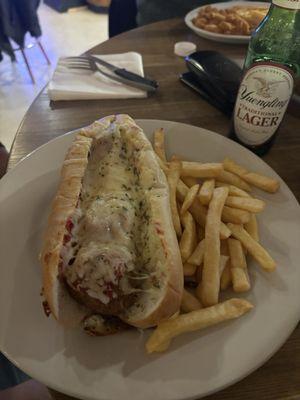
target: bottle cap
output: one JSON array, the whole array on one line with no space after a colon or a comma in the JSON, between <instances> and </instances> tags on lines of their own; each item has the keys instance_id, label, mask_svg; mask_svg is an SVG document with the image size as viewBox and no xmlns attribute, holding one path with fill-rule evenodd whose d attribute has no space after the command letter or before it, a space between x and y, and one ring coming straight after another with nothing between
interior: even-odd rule
<instances>
[{"instance_id":1,"label":"bottle cap","mask_svg":"<svg viewBox=\"0 0 300 400\"><path fill-rule=\"evenodd\" d=\"M196 46L194 43L190 42L176 42L174 46L174 53L179 56L183 57L187 56L196 51Z\"/></svg>"}]
</instances>

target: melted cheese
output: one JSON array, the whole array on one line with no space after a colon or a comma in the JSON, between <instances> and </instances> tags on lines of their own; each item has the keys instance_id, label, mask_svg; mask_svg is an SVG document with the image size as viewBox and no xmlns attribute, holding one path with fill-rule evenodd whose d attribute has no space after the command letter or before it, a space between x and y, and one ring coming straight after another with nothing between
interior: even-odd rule
<instances>
[{"instance_id":1,"label":"melted cheese","mask_svg":"<svg viewBox=\"0 0 300 400\"><path fill-rule=\"evenodd\" d=\"M133 236L135 236L139 187L129 158L127 154L127 149L122 142L120 137L117 133L101 139L93 145L87 170L83 180L83 185L77 212L82 216L78 222L78 227L72 233L73 241L81 243L74 261L65 268L65 275L68 282L74 289L84 291L90 296L99 300L106 305L110 300L116 299L120 290L124 294L128 294L135 290L129 282L129 276L134 267L136 260L136 256ZM72 247L68 246L68 257Z\"/></svg>"},{"instance_id":2,"label":"melted cheese","mask_svg":"<svg viewBox=\"0 0 300 400\"><path fill-rule=\"evenodd\" d=\"M88 242L93 241L97 236L104 243L116 242L128 246L131 244L131 235L134 224L135 214L135 210L132 199L131 201L121 194L116 195L110 195L105 197L101 196L92 202L86 212L83 224L84 242Z\"/></svg>"},{"instance_id":3,"label":"melted cheese","mask_svg":"<svg viewBox=\"0 0 300 400\"><path fill-rule=\"evenodd\" d=\"M86 292L89 296L99 300L104 304L108 304L110 300L117 298L117 293L113 289L114 285L126 293L130 288L125 275L134 269L134 261L132 255L127 248L113 243L106 245L93 241L81 247L76 258L75 262L71 267L66 269L66 277L72 286L76 289L80 288L82 291Z\"/></svg>"},{"instance_id":4,"label":"melted cheese","mask_svg":"<svg viewBox=\"0 0 300 400\"><path fill-rule=\"evenodd\" d=\"M159 263L164 257L162 247L153 222L149 224L151 213L145 191L154 190L163 184L160 180L159 174L150 168L145 168L139 171L135 167L139 153L138 149L129 148L118 132L110 132L106 136L94 141L87 169L84 177L78 206L72 220L74 227L72 231L72 239L64 247L62 254L64 265L64 274L68 282L74 289L82 291L106 305L121 294L140 293L141 303L136 305L140 309L136 312L143 312L143 296L149 296L154 300L159 295L161 286L165 281L163 269Z\"/></svg>"}]
</instances>

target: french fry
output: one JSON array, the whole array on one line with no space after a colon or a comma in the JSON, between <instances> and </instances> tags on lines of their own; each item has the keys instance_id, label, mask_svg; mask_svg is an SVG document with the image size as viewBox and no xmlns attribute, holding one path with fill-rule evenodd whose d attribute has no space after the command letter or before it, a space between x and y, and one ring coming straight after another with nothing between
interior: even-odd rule
<instances>
[{"instance_id":1,"label":"french fry","mask_svg":"<svg viewBox=\"0 0 300 400\"><path fill-rule=\"evenodd\" d=\"M215 186L215 181L214 179L211 179L207 180L203 183L199 192L199 200L202 205L208 205L212 197L214 188Z\"/></svg>"},{"instance_id":2,"label":"french fry","mask_svg":"<svg viewBox=\"0 0 300 400\"><path fill-rule=\"evenodd\" d=\"M261 212L265 206L265 202L250 195L252 185L271 193L277 192L279 185L279 181L248 170L226 157L222 163L206 163L182 161L176 156L172 156L169 163L166 158L163 128L154 133L154 148L157 160L168 180L170 195L170 203L174 227L177 235L183 264L184 284L190 291L184 289L180 310L186 314L178 313L166 321L161 322L147 342L146 347L148 353L165 351L170 345L173 338L182 333L204 328L240 316L252 308L252 304L242 299L232 299L218 304L220 290L226 290L231 284L236 293L248 291L251 286L248 271L246 257L248 251L263 269L269 272L276 268L275 261L259 242L258 228L255 213Z\"/></svg>"},{"instance_id":3,"label":"french fry","mask_svg":"<svg viewBox=\"0 0 300 400\"><path fill-rule=\"evenodd\" d=\"M203 307L199 300L193 295L188 291L185 289L184 289L181 303L181 307L180 307L183 312L189 312L197 310L203 308Z\"/></svg>"},{"instance_id":4,"label":"french fry","mask_svg":"<svg viewBox=\"0 0 300 400\"><path fill-rule=\"evenodd\" d=\"M235 196L228 196L226 200L226 205L234 208L240 209L254 213L258 213L262 211L265 207L265 202L259 199L251 198L247 198Z\"/></svg>"},{"instance_id":5,"label":"french fry","mask_svg":"<svg viewBox=\"0 0 300 400\"><path fill-rule=\"evenodd\" d=\"M184 177L205 178L214 178L218 176L223 169L223 165L220 163L205 163L193 162L183 161L182 165L181 176Z\"/></svg>"},{"instance_id":6,"label":"french fry","mask_svg":"<svg viewBox=\"0 0 300 400\"><path fill-rule=\"evenodd\" d=\"M259 237L257 220L255 214L251 214L250 219L245 225L244 227L251 237L258 242L259 242Z\"/></svg>"},{"instance_id":7,"label":"french fry","mask_svg":"<svg viewBox=\"0 0 300 400\"><path fill-rule=\"evenodd\" d=\"M157 154L156 153L156 158L158 162L160 167L163 171L165 174L166 176L169 170L168 166L161 160Z\"/></svg>"},{"instance_id":8,"label":"french fry","mask_svg":"<svg viewBox=\"0 0 300 400\"><path fill-rule=\"evenodd\" d=\"M189 210L198 224L204 228L205 228L206 220L207 209L197 201L197 198L191 206ZM176 191L177 199L182 202L183 202L185 197L188 191L188 188L181 179L180 179L177 185ZM229 237L231 233L228 227L223 223L221 223L220 235L221 239L225 239Z\"/></svg>"},{"instance_id":9,"label":"french fry","mask_svg":"<svg viewBox=\"0 0 300 400\"><path fill-rule=\"evenodd\" d=\"M221 240L221 244L220 248L221 256L228 256L228 258L225 266L221 275L220 284L221 291L226 289L230 286L232 278L231 280L230 260L228 246L228 240Z\"/></svg>"},{"instance_id":10,"label":"french fry","mask_svg":"<svg viewBox=\"0 0 300 400\"><path fill-rule=\"evenodd\" d=\"M221 255L220 256L219 270L220 276L221 276L224 270L229 259L229 256Z\"/></svg>"},{"instance_id":11,"label":"french fry","mask_svg":"<svg viewBox=\"0 0 300 400\"><path fill-rule=\"evenodd\" d=\"M237 175L241 177L246 182L263 190L271 193L275 193L278 189L280 184L278 180L264 176L264 175L252 172L250 172L245 168L236 163L232 159L226 158L223 162L224 169Z\"/></svg>"},{"instance_id":12,"label":"french fry","mask_svg":"<svg viewBox=\"0 0 300 400\"><path fill-rule=\"evenodd\" d=\"M229 237L228 241L228 245L230 257L231 271L233 290L236 292L244 292L249 290L251 286L250 287L250 282L247 270L247 265L245 255L240 241Z\"/></svg>"},{"instance_id":13,"label":"french fry","mask_svg":"<svg viewBox=\"0 0 300 400\"><path fill-rule=\"evenodd\" d=\"M180 211L181 215L183 215L190 207L194 201L196 197L199 190L199 184L195 184L197 185L192 186L188 191L185 198Z\"/></svg>"},{"instance_id":14,"label":"french fry","mask_svg":"<svg viewBox=\"0 0 300 400\"><path fill-rule=\"evenodd\" d=\"M197 268L197 266L189 263L187 262L183 264L183 272L185 277L190 277L195 275Z\"/></svg>"},{"instance_id":15,"label":"french fry","mask_svg":"<svg viewBox=\"0 0 300 400\"><path fill-rule=\"evenodd\" d=\"M176 193L177 198L180 202L184 202L184 200L188 192L189 188L182 180L183 179L179 179L178 184L177 182Z\"/></svg>"},{"instance_id":16,"label":"french fry","mask_svg":"<svg viewBox=\"0 0 300 400\"><path fill-rule=\"evenodd\" d=\"M181 177L181 179L188 188L189 188L195 185L199 184L200 187L200 184L198 180L198 179L191 177Z\"/></svg>"},{"instance_id":17,"label":"french fry","mask_svg":"<svg viewBox=\"0 0 300 400\"><path fill-rule=\"evenodd\" d=\"M236 299L234 298L218 304L214 306L193 311L189 313L179 315L177 318L165 321L159 324L146 343L146 349L147 353L152 353L157 351L163 343L166 343L175 337L186 332L190 332L200 330L228 320L237 318L241 316L252 309L253 305L249 302L243 299Z\"/></svg>"},{"instance_id":18,"label":"french fry","mask_svg":"<svg viewBox=\"0 0 300 400\"><path fill-rule=\"evenodd\" d=\"M246 173L248 174L243 175L243 179L250 184L258 188L271 193L274 193L278 191L280 184L278 180L267 177L256 173L250 172Z\"/></svg>"},{"instance_id":19,"label":"french fry","mask_svg":"<svg viewBox=\"0 0 300 400\"><path fill-rule=\"evenodd\" d=\"M184 231L183 232L179 243L179 247L183 263L184 262L190 257L196 246L197 241L196 232L196 225L194 220L191 214L187 211L182 217L182 223L184 227Z\"/></svg>"},{"instance_id":20,"label":"french fry","mask_svg":"<svg viewBox=\"0 0 300 400\"><path fill-rule=\"evenodd\" d=\"M170 161L178 161L182 162L182 160L180 156L176 154L173 154L171 157ZM169 162L167 162L167 165L169 165ZM182 165L181 163L181 167L182 169Z\"/></svg>"},{"instance_id":21,"label":"french fry","mask_svg":"<svg viewBox=\"0 0 300 400\"><path fill-rule=\"evenodd\" d=\"M229 222L237 224L243 224L247 223L250 219L251 218L251 214L247 211L236 208L229 207L224 205L222 213L222 217L221 217L223 222L227 223Z\"/></svg>"},{"instance_id":22,"label":"french fry","mask_svg":"<svg viewBox=\"0 0 300 400\"><path fill-rule=\"evenodd\" d=\"M171 343L171 340L167 341L163 343L159 344L161 345L157 347L155 351L158 352L165 352L169 347Z\"/></svg>"},{"instance_id":23,"label":"french fry","mask_svg":"<svg viewBox=\"0 0 300 400\"><path fill-rule=\"evenodd\" d=\"M232 281L231 270L230 259L228 259L225 267L221 276L220 286L221 290L226 290L230 285Z\"/></svg>"},{"instance_id":24,"label":"french fry","mask_svg":"<svg viewBox=\"0 0 300 400\"><path fill-rule=\"evenodd\" d=\"M174 160L169 163L169 170L167 175L168 185L169 183L170 201L170 205L172 216L173 223L175 231L178 237L180 237L182 233L181 225L177 207L176 198L176 190L180 175L181 166L181 162L177 160Z\"/></svg>"},{"instance_id":25,"label":"french fry","mask_svg":"<svg viewBox=\"0 0 300 400\"><path fill-rule=\"evenodd\" d=\"M183 202L188 192L189 188L189 186L188 186L183 182L182 178L180 178L177 185L177 191L178 199Z\"/></svg>"},{"instance_id":26,"label":"french fry","mask_svg":"<svg viewBox=\"0 0 300 400\"><path fill-rule=\"evenodd\" d=\"M248 274L246 274L244 269L240 268L231 268L232 284L234 292L239 293L241 293L249 291L251 287L249 277L248 279ZM247 267L246 260L245 255L244 256L245 264Z\"/></svg>"},{"instance_id":27,"label":"french fry","mask_svg":"<svg viewBox=\"0 0 300 400\"><path fill-rule=\"evenodd\" d=\"M202 241L201 240L192 254L188 259L188 263L196 266L200 266L202 264L204 255L204 238Z\"/></svg>"},{"instance_id":28,"label":"french fry","mask_svg":"<svg viewBox=\"0 0 300 400\"><path fill-rule=\"evenodd\" d=\"M199 203L198 199L195 199L195 200L192 204L189 210L198 224L200 224L204 229L205 227L206 221L207 209Z\"/></svg>"},{"instance_id":29,"label":"french fry","mask_svg":"<svg viewBox=\"0 0 300 400\"><path fill-rule=\"evenodd\" d=\"M169 340L165 342L160 345L156 350L158 352L162 352L166 351L169 347L171 343L171 340ZM179 311L177 312L170 317L169 320L177 318L179 315Z\"/></svg>"},{"instance_id":30,"label":"french fry","mask_svg":"<svg viewBox=\"0 0 300 400\"><path fill-rule=\"evenodd\" d=\"M229 188L229 195L232 196L247 197L251 197L250 194L243 190L233 185L223 182L215 181L215 187L223 187L225 186Z\"/></svg>"},{"instance_id":31,"label":"french fry","mask_svg":"<svg viewBox=\"0 0 300 400\"><path fill-rule=\"evenodd\" d=\"M166 155L165 152L165 145L164 141L165 137L163 128L159 128L161 129L157 129L154 133L154 150L163 163L166 163L167 161Z\"/></svg>"},{"instance_id":32,"label":"french fry","mask_svg":"<svg viewBox=\"0 0 300 400\"><path fill-rule=\"evenodd\" d=\"M218 299L220 286L220 273L219 269L220 257L220 230L222 210L228 193L228 188L216 188L214 190L212 199L209 205L208 212L206 220L205 235L204 258L201 286L197 291L197 297L200 291L201 296L200 300L204 306L210 306L218 303Z\"/></svg>"},{"instance_id":33,"label":"french fry","mask_svg":"<svg viewBox=\"0 0 300 400\"><path fill-rule=\"evenodd\" d=\"M249 171L246 169L232 160L228 158L225 158L223 161L223 166L225 170L230 172L241 177L247 173Z\"/></svg>"},{"instance_id":34,"label":"french fry","mask_svg":"<svg viewBox=\"0 0 300 400\"><path fill-rule=\"evenodd\" d=\"M265 249L256 241L252 238L249 234L241 225L237 225L229 223L228 225L234 237L239 240L242 244L258 263L263 269L269 272L273 271L276 267L276 263Z\"/></svg>"},{"instance_id":35,"label":"french fry","mask_svg":"<svg viewBox=\"0 0 300 400\"><path fill-rule=\"evenodd\" d=\"M188 212L188 211L183 214L180 215L180 218L181 224L185 229L187 226L189 230L192 224L193 218L190 212Z\"/></svg>"},{"instance_id":36,"label":"french fry","mask_svg":"<svg viewBox=\"0 0 300 400\"><path fill-rule=\"evenodd\" d=\"M180 315L180 311L176 311L170 318L169 316L169 320L174 319L175 319Z\"/></svg>"},{"instance_id":37,"label":"french fry","mask_svg":"<svg viewBox=\"0 0 300 400\"><path fill-rule=\"evenodd\" d=\"M230 172L223 170L222 170L218 176L218 181L230 184L231 185L235 186L245 191L249 192L251 191L251 187L242 179L238 176Z\"/></svg>"},{"instance_id":38,"label":"french fry","mask_svg":"<svg viewBox=\"0 0 300 400\"><path fill-rule=\"evenodd\" d=\"M196 199L192 205L189 210L198 224L205 228L206 223L207 209L199 203ZM228 227L222 222L221 221L220 232L220 238L223 239L227 239L231 234L231 233Z\"/></svg>"}]
</instances>

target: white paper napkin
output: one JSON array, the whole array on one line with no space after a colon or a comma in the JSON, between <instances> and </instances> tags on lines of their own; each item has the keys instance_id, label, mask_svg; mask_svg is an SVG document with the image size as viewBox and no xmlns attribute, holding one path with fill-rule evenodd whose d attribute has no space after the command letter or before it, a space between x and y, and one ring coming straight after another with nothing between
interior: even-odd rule
<instances>
[{"instance_id":1,"label":"white paper napkin","mask_svg":"<svg viewBox=\"0 0 300 400\"><path fill-rule=\"evenodd\" d=\"M100 99L114 99L137 98L144 98L148 95L145 91L132 87L123 84L108 78L100 73L96 72L81 70L76 70L67 68L63 58L61 58L54 73L53 77L48 86L48 94L51 100L77 100ZM141 54L134 52L106 55L94 55L117 66L138 74L144 77L142 58ZM105 72L111 72L101 66Z\"/></svg>"}]
</instances>

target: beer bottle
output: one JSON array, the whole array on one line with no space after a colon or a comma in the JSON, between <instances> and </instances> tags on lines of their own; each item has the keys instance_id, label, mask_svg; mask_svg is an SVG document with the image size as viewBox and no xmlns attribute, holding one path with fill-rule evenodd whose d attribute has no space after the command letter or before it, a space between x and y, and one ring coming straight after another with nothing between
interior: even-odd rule
<instances>
[{"instance_id":1,"label":"beer bottle","mask_svg":"<svg viewBox=\"0 0 300 400\"><path fill-rule=\"evenodd\" d=\"M300 77L300 0L273 0L268 13L252 35L244 65L244 74L239 89L233 114L233 122L230 137L252 150L257 154L261 155L267 152L273 143L274 139L285 113L293 91L294 80Z\"/></svg>"}]
</instances>

